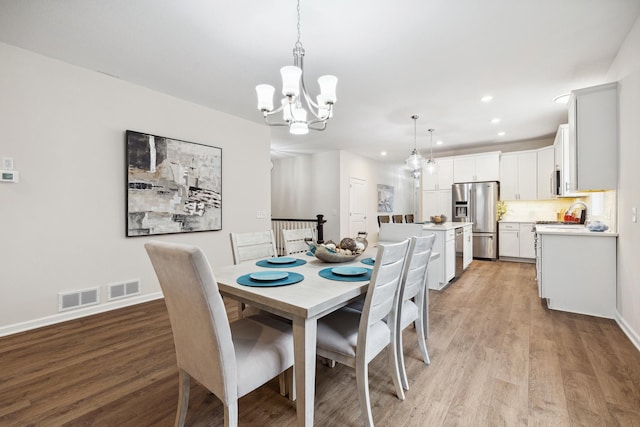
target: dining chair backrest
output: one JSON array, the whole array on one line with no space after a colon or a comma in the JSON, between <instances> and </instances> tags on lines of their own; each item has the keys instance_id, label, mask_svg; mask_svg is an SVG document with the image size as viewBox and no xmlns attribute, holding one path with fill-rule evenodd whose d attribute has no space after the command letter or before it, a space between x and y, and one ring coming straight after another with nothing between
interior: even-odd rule
<instances>
[{"instance_id":1,"label":"dining chair backrest","mask_svg":"<svg viewBox=\"0 0 640 427\"><path fill-rule=\"evenodd\" d=\"M396 223L402 223L403 221L403 216L400 214L396 214L398 215L393 215L393 222Z\"/></svg>"},{"instance_id":2,"label":"dining chair backrest","mask_svg":"<svg viewBox=\"0 0 640 427\"><path fill-rule=\"evenodd\" d=\"M409 247L410 241L406 240L398 243L384 244L379 245L370 282L368 288L363 308L358 340L367 336L363 328L367 328L375 323L387 318L393 312L397 311L399 287L401 282L404 269L405 258Z\"/></svg>"},{"instance_id":3,"label":"dining chair backrest","mask_svg":"<svg viewBox=\"0 0 640 427\"><path fill-rule=\"evenodd\" d=\"M301 229L283 229L282 234L284 245L284 249L285 255L290 255L300 253L305 253L309 250L309 246L307 245L306 240L314 241L314 236L313 229L309 228L303 228Z\"/></svg>"},{"instance_id":4,"label":"dining chair backrest","mask_svg":"<svg viewBox=\"0 0 640 427\"><path fill-rule=\"evenodd\" d=\"M411 237L414 244L412 254L405 267L405 272L401 288L402 302L415 297L426 287L427 274L427 270L435 237L435 233L424 237Z\"/></svg>"},{"instance_id":5,"label":"dining chair backrest","mask_svg":"<svg viewBox=\"0 0 640 427\"><path fill-rule=\"evenodd\" d=\"M147 242L145 246L158 278L166 303L174 339L178 367L184 370L217 396L226 404L237 399L236 361L230 326L223 301L208 260L199 248L187 245L158 242Z\"/></svg>"},{"instance_id":6,"label":"dining chair backrest","mask_svg":"<svg viewBox=\"0 0 640 427\"><path fill-rule=\"evenodd\" d=\"M239 233L230 233L234 264L238 264L245 261L277 256L274 235L272 230L264 230L266 231Z\"/></svg>"},{"instance_id":7,"label":"dining chair backrest","mask_svg":"<svg viewBox=\"0 0 640 427\"><path fill-rule=\"evenodd\" d=\"M414 223L414 215L412 214L405 214L405 222L408 223Z\"/></svg>"},{"instance_id":8,"label":"dining chair backrest","mask_svg":"<svg viewBox=\"0 0 640 427\"><path fill-rule=\"evenodd\" d=\"M389 215L379 215L377 218L379 227L382 223L390 223L391 220L390 219Z\"/></svg>"}]
</instances>

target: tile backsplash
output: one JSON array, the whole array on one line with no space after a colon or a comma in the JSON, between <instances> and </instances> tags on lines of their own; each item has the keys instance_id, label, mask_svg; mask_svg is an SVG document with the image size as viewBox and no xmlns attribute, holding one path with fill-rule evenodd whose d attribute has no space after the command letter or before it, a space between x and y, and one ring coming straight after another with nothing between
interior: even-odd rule
<instances>
[{"instance_id":1,"label":"tile backsplash","mask_svg":"<svg viewBox=\"0 0 640 427\"><path fill-rule=\"evenodd\" d=\"M600 221L608 225L611 230L616 231L616 191L607 191L605 192L594 192L578 198L562 198L550 200L528 201L505 201L507 211L502 218L502 221L519 221L523 222L546 221L557 220L557 214L563 209L569 208L572 203L577 200L584 202L587 206L587 221Z\"/></svg>"}]
</instances>

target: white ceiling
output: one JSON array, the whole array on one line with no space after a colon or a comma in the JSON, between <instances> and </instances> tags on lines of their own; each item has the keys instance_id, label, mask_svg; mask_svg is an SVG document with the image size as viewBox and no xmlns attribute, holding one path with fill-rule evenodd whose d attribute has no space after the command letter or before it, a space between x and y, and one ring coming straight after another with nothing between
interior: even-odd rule
<instances>
[{"instance_id":1,"label":"white ceiling","mask_svg":"<svg viewBox=\"0 0 640 427\"><path fill-rule=\"evenodd\" d=\"M428 128L435 128L434 141L443 140L443 146L434 146L434 152L549 137L566 121L566 107L552 103L553 97L571 90L607 82L607 72L621 44L640 13L640 0L301 0L301 40L306 51L305 64L306 85L313 94L317 92L316 78L324 73L338 76L338 101L327 131L292 137L284 128L272 128L272 153L276 156L341 148L380 161L401 163L410 153L414 140L412 114L419 114L417 144L423 155L429 155ZM255 84L270 83L279 90L279 68L292 63L291 51L296 40L296 5L294 0L180 0L0 0L0 42L14 45L260 123L263 116L256 108ZM495 99L484 105L479 99L489 93ZM489 122L495 117L501 118L499 125Z\"/></svg>"}]
</instances>

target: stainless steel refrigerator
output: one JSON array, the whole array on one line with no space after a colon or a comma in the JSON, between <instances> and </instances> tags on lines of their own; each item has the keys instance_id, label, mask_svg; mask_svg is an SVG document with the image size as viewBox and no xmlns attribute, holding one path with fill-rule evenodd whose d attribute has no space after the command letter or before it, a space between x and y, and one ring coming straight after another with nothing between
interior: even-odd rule
<instances>
[{"instance_id":1,"label":"stainless steel refrigerator","mask_svg":"<svg viewBox=\"0 0 640 427\"><path fill-rule=\"evenodd\" d=\"M499 199L499 182L493 181L489 182L458 183L452 185L452 209L454 222L473 222L473 257L494 260L498 257L498 227L496 213L496 204Z\"/></svg>"}]
</instances>

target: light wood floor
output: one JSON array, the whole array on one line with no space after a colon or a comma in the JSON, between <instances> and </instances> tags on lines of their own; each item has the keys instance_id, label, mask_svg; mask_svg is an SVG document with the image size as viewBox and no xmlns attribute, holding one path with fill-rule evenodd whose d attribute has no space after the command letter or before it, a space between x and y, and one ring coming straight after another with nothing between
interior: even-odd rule
<instances>
[{"instance_id":1,"label":"light wood floor","mask_svg":"<svg viewBox=\"0 0 640 427\"><path fill-rule=\"evenodd\" d=\"M405 331L404 344L411 388L402 402L395 397L384 352L370 364L370 382L374 421L380 426L640 426L640 353L623 334L614 321L547 310L537 296L533 264L474 261L463 277L444 292L430 292L431 331L428 343L432 362L429 366L422 364L413 329ZM0 426L172 426L177 400L177 375L171 331L163 301L157 301L0 339ZM340 365L333 369L318 363L315 413L317 426L361 426L354 370ZM240 400L240 424L247 426L295 426L295 404L279 395L276 380ZM223 426L223 410L219 401L195 382L192 387L187 426Z\"/></svg>"}]
</instances>

